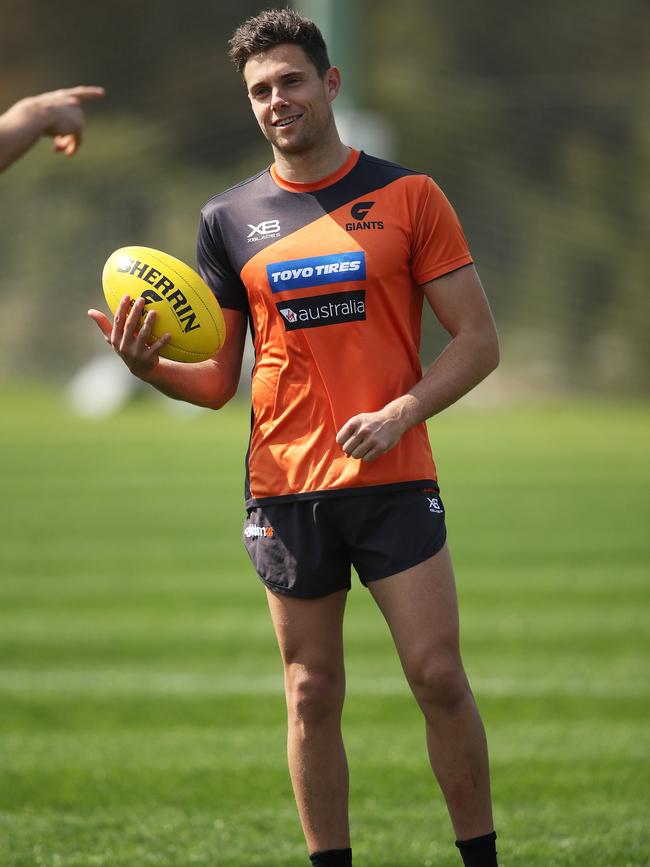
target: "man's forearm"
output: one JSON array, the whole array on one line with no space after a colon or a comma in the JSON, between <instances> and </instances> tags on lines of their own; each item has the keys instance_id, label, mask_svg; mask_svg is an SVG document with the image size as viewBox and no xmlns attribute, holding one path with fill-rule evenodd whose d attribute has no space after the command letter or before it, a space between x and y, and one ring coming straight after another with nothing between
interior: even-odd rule
<instances>
[{"instance_id":1,"label":"man's forearm","mask_svg":"<svg viewBox=\"0 0 650 867\"><path fill-rule=\"evenodd\" d=\"M440 355L427 370L421 380L406 394L389 403L385 408L390 415L393 411L402 422L405 430L435 415L450 406L476 386L496 368L499 362L499 349L496 334L488 333L461 332L453 338Z\"/></svg>"},{"instance_id":2,"label":"man's forearm","mask_svg":"<svg viewBox=\"0 0 650 867\"><path fill-rule=\"evenodd\" d=\"M168 397L208 408L219 409L235 395L237 383L230 377L226 377L218 361L214 359L190 364L186 364L161 358L154 370L140 378Z\"/></svg>"},{"instance_id":3,"label":"man's forearm","mask_svg":"<svg viewBox=\"0 0 650 867\"><path fill-rule=\"evenodd\" d=\"M438 413L452 404L486 377L497 366L499 358L498 342L495 330L488 328L480 331L461 331L452 340L438 358L409 392L393 400L377 411L361 413L353 417L338 431L336 439L348 456L364 460L374 460L392 448L409 429Z\"/></svg>"},{"instance_id":4,"label":"man's forearm","mask_svg":"<svg viewBox=\"0 0 650 867\"><path fill-rule=\"evenodd\" d=\"M0 172L5 169L21 156L40 138L47 123L46 116L40 109L36 101L29 97L15 104L0 117Z\"/></svg>"}]
</instances>

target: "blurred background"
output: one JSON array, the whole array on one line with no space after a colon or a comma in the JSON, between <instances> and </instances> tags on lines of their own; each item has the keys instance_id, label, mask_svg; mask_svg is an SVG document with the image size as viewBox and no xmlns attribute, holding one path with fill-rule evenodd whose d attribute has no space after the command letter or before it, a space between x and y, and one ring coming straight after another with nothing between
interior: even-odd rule
<instances>
[{"instance_id":1,"label":"blurred background","mask_svg":"<svg viewBox=\"0 0 650 867\"><path fill-rule=\"evenodd\" d=\"M185 1L0 0L0 111L26 95L79 84L105 85L106 99L86 106L86 140L73 160L52 154L46 139L0 176L0 862L3 867L300 867L306 860L286 768L283 679L263 593L241 545L243 470L250 418L247 388L220 412L169 413L180 405L137 386L85 316L89 306L104 307L100 272L111 251L125 244L152 245L193 263L198 210L213 194L267 166L272 156L252 117L241 80L224 53L234 27L267 4ZM543 3L419 0L307 0L293 4L321 24L345 84L335 112L345 141L434 176L457 209L495 313L502 340L502 366L477 390L429 423L458 577L464 659L488 730L501 861L507 867L648 867L650 855L646 808L650 770L650 538L650 404L648 400L650 228L650 8L646 0L549 0ZM351 765L355 862L376 867L455 867L459 863L446 811L427 764L419 717L379 612L355 580L346 617L347 700L343 724ZM427 363L447 337L428 315L421 350Z\"/></svg>"},{"instance_id":2,"label":"blurred background","mask_svg":"<svg viewBox=\"0 0 650 867\"><path fill-rule=\"evenodd\" d=\"M432 174L458 210L498 322L505 352L501 369L481 391L482 397L507 398L553 392L636 393L647 390L649 361L650 179L650 12L645 0L549 2L541 4L462 2L315 0L294 4L320 22L346 83L338 110L344 137L369 151ZM26 95L79 83L105 85L108 97L87 107L86 143L74 160L53 156L47 139L0 178L0 298L5 326L0 343L0 378L66 379L103 347L85 315L87 307L101 303L100 274L104 260L119 245L137 243L164 249L193 264L195 228L200 207L211 195L268 164L271 155L254 122L240 80L225 54L227 39L240 21L266 7L260 3L152 2L96 4L72 0L55 4L39 0L2 0L4 26L0 30L0 109ZM441 337L431 322L422 348L427 361L440 347Z\"/></svg>"}]
</instances>

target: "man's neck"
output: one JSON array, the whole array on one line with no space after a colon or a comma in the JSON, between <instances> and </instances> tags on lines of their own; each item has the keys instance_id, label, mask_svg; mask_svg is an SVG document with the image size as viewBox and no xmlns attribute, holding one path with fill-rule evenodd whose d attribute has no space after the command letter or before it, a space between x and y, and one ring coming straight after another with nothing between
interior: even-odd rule
<instances>
[{"instance_id":1,"label":"man's neck","mask_svg":"<svg viewBox=\"0 0 650 867\"><path fill-rule=\"evenodd\" d=\"M337 137L336 141L330 145L299 154L284 154L274 150L275 162L276 169L281 178L289 182L300 183L315 183L334 173L343 165L350 155L350 148L342 143Z\"/></svg>"}]
</instances>

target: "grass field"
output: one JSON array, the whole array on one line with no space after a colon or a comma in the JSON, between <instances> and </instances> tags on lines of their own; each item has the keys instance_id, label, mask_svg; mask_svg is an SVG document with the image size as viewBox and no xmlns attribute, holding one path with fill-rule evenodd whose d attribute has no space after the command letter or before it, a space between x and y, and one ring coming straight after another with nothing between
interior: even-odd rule
<instances>
[{"instance_id":1,"label":"grass field","mask_svg":"<svg viewBox=\"0 0 650 867\"><path fill-rule=\"evenodd\" d=\"M140 402L106 423L73 418L54 394L28 390L3 392L0 431L1 525L0 582L0 864L4 867L137 867L141 865L227 867L301 867L307 862L286 772L284 714L279 661L261 590L240 542L243 462L249 410L241 405L190 417L172 415L158 402ZM650 864L650 732L648 483L650 409L639 404L571 404L489 411L452 410L431 424L459 583L465 661L488 728L501 862L506 867L639 867ZM349 692L344 723L352 776L351 810L356 866L361 867L454 867L460 864L442 801L427 768L421 721L401 677L385 625L358 583L350 595L346 625Z\"/></svg>"}]
</instances>

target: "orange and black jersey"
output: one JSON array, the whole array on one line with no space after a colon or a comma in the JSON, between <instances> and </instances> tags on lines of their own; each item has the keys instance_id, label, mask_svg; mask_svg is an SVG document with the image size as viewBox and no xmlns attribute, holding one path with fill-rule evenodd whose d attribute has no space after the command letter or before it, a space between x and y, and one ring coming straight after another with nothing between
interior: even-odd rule
<instances>
[{"instance_id":1,"label":"orange and black jersey","mask_svg":"<svg viewBox=\"0 0 650 867\"><path fill-rule=\"evenodd\" d=\"M252 429L247 461L247 506L290 499L395 488L426 487L437 478L424 423L409 430L391 451L369 463L346 457L335 439L337 431L355 414L374 411L409 390L422 376L419 352L424 283L472 262L459 221L444 195L429 176L353 151L339 171L315 184L287 183L272 167L211 199L202 210L197 247L198 269L223 307L240 310L249 317L256 357L252 380Z\"/></svg>"}]
</instances>

